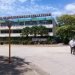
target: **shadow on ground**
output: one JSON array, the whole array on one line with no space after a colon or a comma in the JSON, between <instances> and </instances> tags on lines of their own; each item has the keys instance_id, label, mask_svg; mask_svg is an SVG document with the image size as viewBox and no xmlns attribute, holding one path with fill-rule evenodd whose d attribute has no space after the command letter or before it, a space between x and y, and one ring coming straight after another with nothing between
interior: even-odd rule
<instances>
[{"instance_id":1,"label":"shadow on ground","mask_svg":"<svg viewBox=\"0 0 75 75\"><path fill-rule=\"evenodd\" d=\"M26 66L29 65L29 62L25 62L25 60L21 58L17 57L12 57L11 60L12 60L10 65L8 62L8 57L0 56L0 75L22 75L31 70L31 69Z\"/></svg>"}]
</instances>

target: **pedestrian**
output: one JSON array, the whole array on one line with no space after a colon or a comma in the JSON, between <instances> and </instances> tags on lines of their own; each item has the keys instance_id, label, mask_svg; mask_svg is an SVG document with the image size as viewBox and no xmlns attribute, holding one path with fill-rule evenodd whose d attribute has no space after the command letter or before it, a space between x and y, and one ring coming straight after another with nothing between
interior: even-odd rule
<instances>
[{"instance_id":1,"label":"pedestrian","mask_svg":"<svg viewBox=\"0 0 75 75\"><path fill-rule=\"evenodd\" d=\"M71 39L69 43L71 51L71 54L74 53L75 49L75 40L73 39Z\"/></svg>"}]
</instances>

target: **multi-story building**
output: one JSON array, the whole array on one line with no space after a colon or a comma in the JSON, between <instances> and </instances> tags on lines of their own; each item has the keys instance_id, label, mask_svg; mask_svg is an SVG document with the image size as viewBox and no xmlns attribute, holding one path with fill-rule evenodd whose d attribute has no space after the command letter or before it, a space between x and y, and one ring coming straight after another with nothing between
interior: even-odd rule
<instances>
[{"instance_id":1,"label":"multi-story building","mask_svg":"<svg viewBox=\"0 0 75 75\"><path fill-rule=\"evenodd\" d=\"M49 36L53 36L55 33L55 27L56 23L54 19L51 14L52 13L47 13L49 14L38 14L30 15L18 16L14 16L4 17L0 17L0 38L4 38L4 39L9 36L9 29L6 23L6 20L11 20L13 22L11 28L11 37L15 37L16 38L21 37L21 32L24 27L28 27L37 26L41 26L39 25L46 26L49 30Z\"/></svg>"}]
</instances>

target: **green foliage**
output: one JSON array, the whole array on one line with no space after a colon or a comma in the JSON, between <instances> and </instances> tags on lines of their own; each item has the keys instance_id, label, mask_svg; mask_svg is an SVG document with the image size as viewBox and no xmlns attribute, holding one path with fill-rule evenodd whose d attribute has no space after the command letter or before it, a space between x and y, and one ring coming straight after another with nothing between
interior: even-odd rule
<instances>
[{"instance_id":1,"label":"green foliage","mask_svg":"<svg viewBox=\"0 0 75 75\"><path fill-rule=\"evenodd\" d=\"M39 35L43 36L45 36L43 35L48 36L48 29L44 26L39 26Z\"/></svg>"},{"instance_id":2,"label":"green foliage","mask_svg":"<svg viewBox=\"0 0 75 75\"><path fill-rule=\"evenodd\" d=\"M59 35L57 36L62 37L60 38L64 40L62 41L68 40L74 37L75 35L75 31L74 33L75 29L75 26L74 25L70 26L72 25L67 25L59 27L58 27L56 31L56 35Z\"/></svg>"},{"instance_id":3,"label":"green foliage","mask_svg":"<svg viewBox=\"0 0 75 75\"><path fill-rule=\"evenodd\" d=\"M36 34L37 35L39 31L39 27L37 26L32 26L31 29L31 34L33 34L36 38Z\"/></svg>"},{"instance_id":4,"label":"green foliage","mask_svg":"<svg viewBox=\"0 0 75 75\"><path fill-rule=\"evenodd\" d=\"M58 24L61 25L75 25L75 17L74 17L71 15L63 15L59 17L57 17Z\"/></svg>"},{"instance_id":5,"label":"green foliage","mask_svg":"<svg viewBox=\"0 0 75 75\"><path fill-rule=\"evenodd\" d=\"M63 15L57 18L58 24L57 28L56 29L56 35L60 37L63 41L64 43L68 43L69 40L75 36L75 15Z\"/></svg>"},{"instance_id":6,"label":"green foliage","mask_svg":"<svg viewBox=\"0 0 75 75\"><path fill-rule=\"evenodd\" d=\"M21 41L23 44L34 44L34 42L33 43L31 39L29 39L31 37L32 38L32 36L29 37L28 35L30 34L30 35L33 35L33 37L38 37L38 34L39 36L44 37L44 36L48 36L48 32L50 32L48 31L48 28L46 28L45 26L32 26L32 27L25 27L25 28L23 28L23 30L22 30L22 34L21 33L22 37L21 37ZM47 42L42 42L43 44ZM38 42L36 42L38 44ZM40 42L39 42L40 43Z\"/></svg>"},{"instance_id":7,"label":"green foliage","mask_svg":"<svg viewBox=\"0 0 75 75\"><path fill-rule=\"evenodd\" d=\"M44 26L32 26L31 28L27 27L23 28L22 30L22 34L21 34L23 38L23 36L27 36L27 38L29 34L34 35L36 37L38 35L45 36L43 35L48 36L48 29Z\"/></svg>"},{"instance_id":8,"label":"green foliage","mask_svg":"<svg viewBox=\"0 0 75 75\"><path fill-rule=\"evenodd\" d=\"M20 35L24 36L24 34L27 38L30 33L30 28L28 27L26 27L22 29L22 34Z\"/></svg>"}]
</instances>

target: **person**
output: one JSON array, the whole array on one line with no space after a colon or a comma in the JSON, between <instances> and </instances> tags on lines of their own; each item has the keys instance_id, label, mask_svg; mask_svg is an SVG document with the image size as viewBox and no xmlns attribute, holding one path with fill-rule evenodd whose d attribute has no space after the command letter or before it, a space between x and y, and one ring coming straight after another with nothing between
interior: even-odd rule
<instances>
[{"instance_id":1,"label":"person","mask_svg":"<svg viewBox=\"0 0 75 75\"><path fill-rule=\"evenodd\" d=\"M73 38L72 41L71 39L69 43L71 50L71 55L73 51L74 53L75 49L75 40Z\"/></svg>"}]
</instances>

